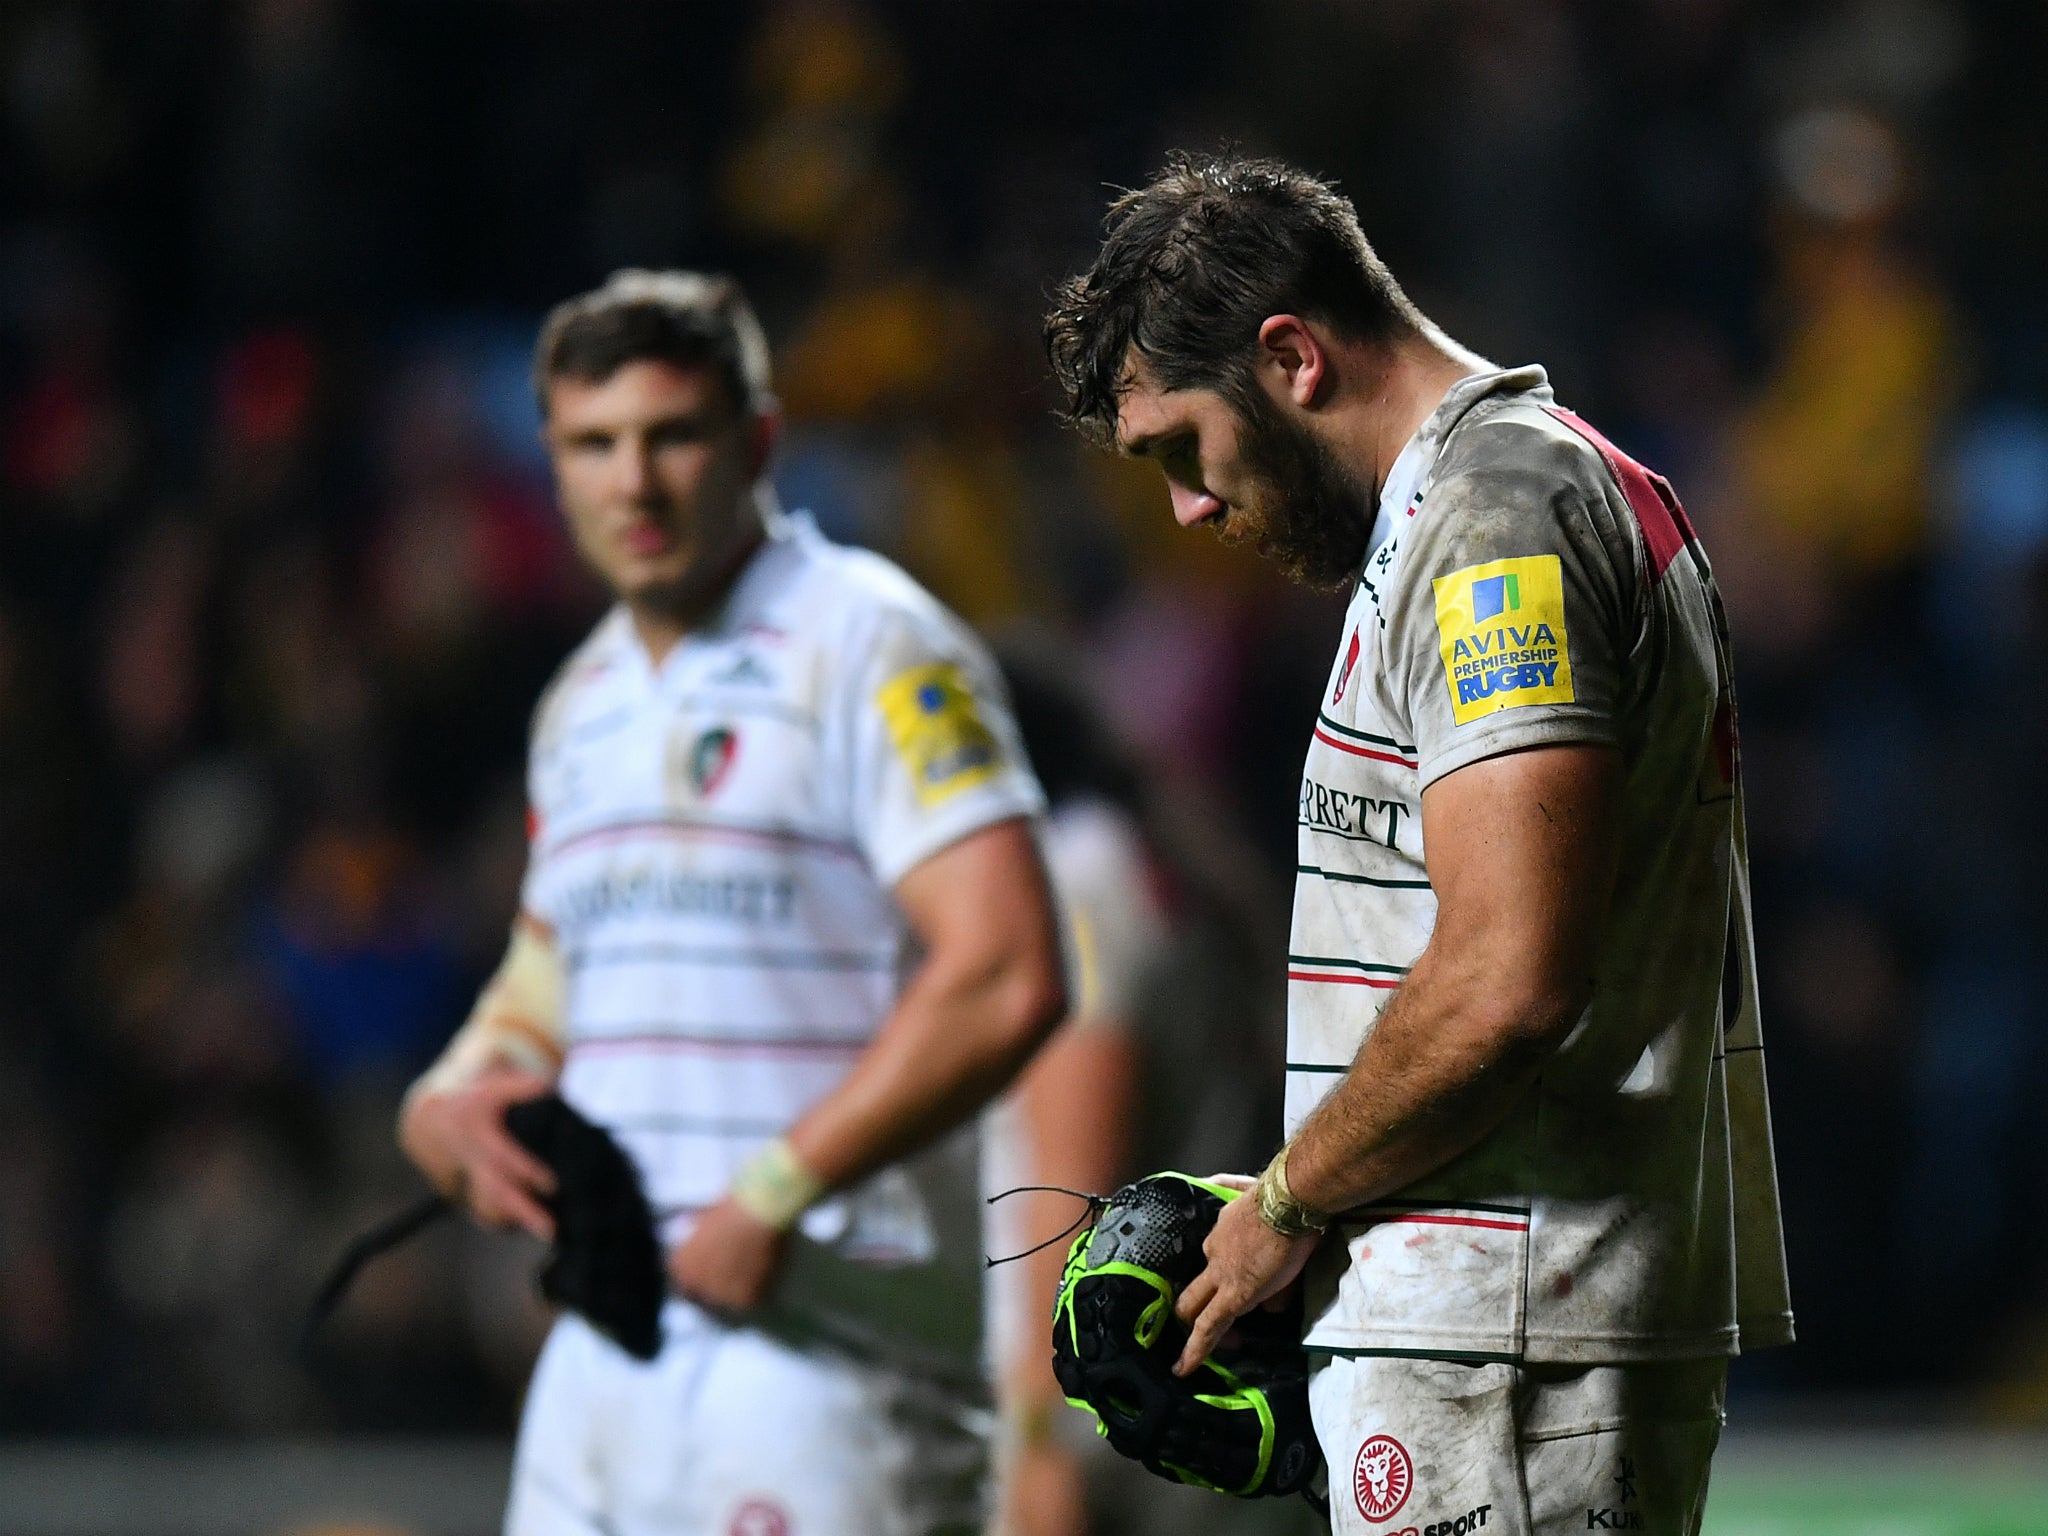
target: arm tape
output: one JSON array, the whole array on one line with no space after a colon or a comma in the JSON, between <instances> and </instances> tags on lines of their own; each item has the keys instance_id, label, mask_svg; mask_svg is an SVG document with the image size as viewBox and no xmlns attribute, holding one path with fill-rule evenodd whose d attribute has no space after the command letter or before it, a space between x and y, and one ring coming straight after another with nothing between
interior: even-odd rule
<instances>
[{"instance_id":1,"label":"arm tape","mask_svg":"<svg viewBox=\"0 0 2048 1536\"><path fill-rule=\"evenodd\" d=\"M1260 1216L1268 1226L1281 1235L1290 1238L1321 1233L1330 1225L1331 1215L1306 1204L1294 1196L1288 1183L1286 1169L1289 1147L1283 1146L1259 1177L1254 1192Z\"/></svg>"},{"instance_id":2,"label":"arm tape","mask_svg":"<svg viewBox=\"0 0 2048 1536\"><path fill-rule=\"evenodd\" d=\"M550 1079L559 1071L564 1057L566 970L549 928L523 913L515 923L504 960L480 994L471 1014L436 1062L409 1090L407 1098L465 1087L495 1065L509 1065Z\"/></svg>"},{"instance_id":3,"label":"arm tape","mask_svg":"<svg viewBox=\"0 0 2048 1536\"><path fill-rule=\"evenodd\" d=\"M787 1230L825 1191L826 1185L801 1163L786 1138L778 1138L766 1145L738 1172L729 1190L730 1198L759 1221L778 1230Z\"/></svg>"}]
</instances>

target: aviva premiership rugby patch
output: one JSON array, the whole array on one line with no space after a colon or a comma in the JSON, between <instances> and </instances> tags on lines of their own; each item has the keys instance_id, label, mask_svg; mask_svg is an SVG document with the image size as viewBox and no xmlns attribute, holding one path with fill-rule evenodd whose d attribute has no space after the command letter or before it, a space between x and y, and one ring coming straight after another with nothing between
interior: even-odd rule
<instances>
[{"instance_id":1,"label":"aviva premiership rugby patch","mask_svg":"<svg viewBox=\"0 0 2048 1536\"><path fill-rule=\"evenodd\" d=\"M1462 569L1433 582L1441 654L1456 723L1465 724L1517 705L1567 703L1575 698L1567 645L1560 559L1556 554L1500 560Z\"/></svg>"},{"instance_id":2,"label":"aviva premiership rugby patch","mask_svg":"<svg viewBox=\"0 0 2048 1536\"><path fill-rule=\"evenodd\" d=\"M921 804L935 805L954 794L995 776L1002 758L997 742L982 722L959 667L950 663L931 663L910 668L885 683L875 696L898 752L910 774Z\"/></svg>"}]
</instances>

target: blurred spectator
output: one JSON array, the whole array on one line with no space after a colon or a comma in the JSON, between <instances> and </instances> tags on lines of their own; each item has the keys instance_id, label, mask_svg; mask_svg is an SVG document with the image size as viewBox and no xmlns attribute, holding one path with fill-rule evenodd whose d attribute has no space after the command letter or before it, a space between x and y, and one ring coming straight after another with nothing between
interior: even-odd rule
<instances>
[{"instance_id":1,"label":"blurred spectator","mask_svg":"<svg viewBox=\"0 0 2048 1536\"><path fill-rule=\"evenodd\" d=\"M6 414L1 445L8 484L24 509L73 521L97 521L118 506L139 467L140 426L113 373L118 361L111 329L115 298L89 269L43 273L43 284L57 289L39 296L42 308L26 317L37 352L21 391Z\"/></svg>"},{"instance_id":2,"label":"blurred spectator","mask_svg":"<svg viewBox=\"0 0 2048 1536\"><path fill-rule=\"evenodd\" d=\"M822 248L849 224L870 217L895 195L883 182L878 161L883 131L905 90L901 61L889 37L862 6L837 0L786 0L768 8L739 66L749 104L749 119L724 166L724 202L733 230L742 235Z\"/></svg>"},{"instance_id":3,"label":"blurred spectator","mask_svg":"<svg viewBox=\"0 0 2048 1536\"><path fill-rule=\"evenodd\" d=\"M126 1375L134 1407L151 1427L252 1430L305 1416L305 1386L290 1349L307 1268L295 1251L308 1194L273 1140L229 1117L191 1116L144 1145L139 1178L112 1212L106 1235L106 1263L112 1292L139 1324L129 1336Z\"/></svg>"},{"instance_id":4,"label":"blurred spectator","mask_svg":"<svg viewBox=\"0 0 2048 1536\"><path fill-rule=\"evenodd\" d=\"M408 185L403 78L374 46L374 35L341 0L250 0L234 9L215 121L200 159L208 283L231 308L263 314L345 313L353 303L388 297L402 286Z\"/></svg>"},{"instance_id":5,"label":"blurred spectator","mask_svg":"<svg viewBox=\"0 0 2048 1536\"><path fill-rule=\"evenodd\" d=\"M82 1194L69 1164L67 1142L49 1112L48 1086L15 1061L6 1075L9 1102L0 1105L0 1431L17 1434L77 1427L85 1418L80 1379L88 1363L87 1311L79 1255L73 1251L73 1213Z\"/></svg>"},{"instance_id":6,"label":"blurred spectator","mask_svg":"<svg viewBox=\"0 0 2048 1536\"><path fill-rule=\"evenodd\" d=\"M1825 106L1800 113L1779 132L1774 154L1783 197L1775 228L1783 350L1742 428L1742 446L1757 535L1850 576L1890 571L1916 550L1923 533L1931 453L1950 395L1953 342L1944 299L1898 248L1890 230L1906 193L1907 165L1893 129L1870 112Z\"/></svg>"},{"instance_id":7,"label":"blurred spectator","mask_svg":"<svg viewBox=\"0 0 2048 1536\"><path fill-rule=\"evenodd\" d=\"M115 743L131 761L146 769L177 750L197 724L202 702L201 610L211 573L202 536L188 521L165 519L127 551L126 568L114 584L104 631L103 706Z\"/></svg>"},{"instance_id":8,"label":"blurred spectator","mask_svg":"<svg viewBox=\"0 0 2048 1536\"><path fill-rule=\"evenodd\" d=\"M313 827L287 856L280 888L262 904L256 926L258 960L287 1005L296 1043L316 1081L325 1084L363 1075L408 1081L437 1051L466 1010L451 936L430 906L417 853L389 831L329 822Z\"/></svg>"}]
</instances>

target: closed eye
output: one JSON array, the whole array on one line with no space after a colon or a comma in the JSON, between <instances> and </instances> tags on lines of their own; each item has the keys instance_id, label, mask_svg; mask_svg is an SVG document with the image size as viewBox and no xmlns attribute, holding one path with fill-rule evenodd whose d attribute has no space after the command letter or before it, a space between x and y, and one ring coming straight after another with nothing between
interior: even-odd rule
<instances>
[{"instance_id":1,"label":"closed eye","mask_svg":"<svg viewBox=\"0 0 2048 1536\"><path fill-rule=\"evenodd\" d=\"M1199 443L1194 433L1185 433L1166 440L1157 451L1157 458L1171 471L1180 471L1188 484L1200 486Z\"/></svg>"},{"instance_id":2,"label":"closed eye","mask_svg":"<svg viewBox=\"0 0 2048 1536\"><path fill-rule=\"evenodd\" d=\"M1121 444L1122 450L1128 457L1144 459L1163 459L1192 442L1194 435L1191 431L1145 434L1124 438Z\"/></svg>"},{"instance_id":3,"label":"closed eye","mask_svg":"<svg viewBox=\"0 0 2048 1536\"><path fill-rule=\"evenodd\" d=\"M721 423L707 416L674 417L657 424L649 430L650 446L657 448L670 446L691 445L707 441L718 433Z\"/></svg>"},{"instance_id":4,"label":"closed eye","mask_svg":"<svg viewBox=\"0 0 2048 1536\"><path fill-rule=\"evenodd\" d=\"M1192 432L1181 432L1153 439L1145 443L1143 456L1168 464L1194 459L1198 443L1196 435Z\"/></svg>"}]
</instances>

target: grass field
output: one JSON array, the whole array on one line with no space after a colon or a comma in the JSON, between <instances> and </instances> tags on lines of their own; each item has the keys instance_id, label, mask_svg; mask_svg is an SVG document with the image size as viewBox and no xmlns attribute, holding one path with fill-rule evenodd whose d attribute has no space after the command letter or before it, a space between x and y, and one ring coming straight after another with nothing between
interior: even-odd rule
<instances>
[{"instance_id":1,"label":"grass field","mask_svg":"<svg viewBox=\"0 0 2048 1536\"><path fill-rule=\"evenodd\" d=\"M310 1536L317 1531L396 1531L408 1536L493 1536L502 1511L510 1448L503 1442L343 1441L283 1442L0 1442L0 1536ZM1746 1424L1729 1435L1716 1461L1706 1536L2048 1536L2048 1437L1762 1428ZM1105 1520L1107 1530L1188 1536L1317 1536L1325 1527L1295 1500L1240 1503L1139 1477L1130 1482L1144 1506Z\"/></svg>"},{"instance_id":2,"label":"grass field","mask_svg":"<svg viewBox=\"0 0 2048 1536\"><path fill-rule=\"evenodd\" d=\"M1905 1435L1797 1432L1775 1437L1754 1430L1730 1440L1717 1460L1705 1536L2048 1536L2048 1439L1957 1434Z\"/></svg>"}]
</instances>

